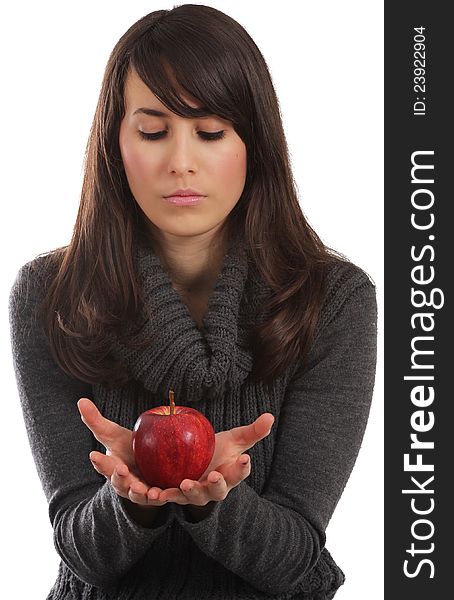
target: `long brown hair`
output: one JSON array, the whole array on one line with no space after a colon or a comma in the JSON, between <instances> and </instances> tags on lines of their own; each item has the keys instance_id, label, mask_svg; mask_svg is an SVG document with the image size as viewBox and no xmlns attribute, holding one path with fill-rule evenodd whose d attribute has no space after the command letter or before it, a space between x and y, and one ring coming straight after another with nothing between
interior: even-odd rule
<instances>
[{"instance_id":1,"label":"long brown hair","mask_svg":"<svg viewBox=\"0 0 454 600\"><path fill-rule=\"evenodd\" d=\"M254 364L253 377L269 384L297 360L304 360L312 341L322 300L325 267L335 259L335 252L326 247L308 223L300 207L291 170L278 101L264 57L244 28L225 14L209 6L186 4L168 10L153 11L131 26L116 44L108 60L85 154L83 183L79 209L70 244L49 252L45 263L55 268L42 305L45 329L54 358L65 372L84 381L104 383L110 387L127 383L127 374L109 355L109 334L114 333L140 310L141 292L134 268L134 245L147 237L146 218L132 195L124 172L119 145L119 127L124 114L124 86L128 72L133 69L158 98L176 114L188 117L216 114L231 121L247 148L247 174L243 194L228 217L228 228L242 234L260 275L272 291L263 307L264 320L256 327L253 338ZM204 109L194 109L184 103L178 94L178 88L201 101Z\"/></svg>"}]
</instances>

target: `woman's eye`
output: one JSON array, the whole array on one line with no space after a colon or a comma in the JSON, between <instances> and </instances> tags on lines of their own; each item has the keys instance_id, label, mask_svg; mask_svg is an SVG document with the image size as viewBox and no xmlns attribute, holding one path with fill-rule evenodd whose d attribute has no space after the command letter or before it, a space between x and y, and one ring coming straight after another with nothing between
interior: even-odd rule
<instances>
[{"instance_id":1,"label":"woman's eye","mask_svg":"<svg viewBox=\"0 0 454 600\"><path fill-rule=\"evenodd\" d=\"M201 138L205 141L213 141L218 140L223 138L225 134L225 129L217 132L207 132L199 131L198 133ZM162 131L154 133L147 133L139 130L139 134L142 139L149 140L157 140L162 138L166 135L167 131Z\"/></svg>"}]
</instances>

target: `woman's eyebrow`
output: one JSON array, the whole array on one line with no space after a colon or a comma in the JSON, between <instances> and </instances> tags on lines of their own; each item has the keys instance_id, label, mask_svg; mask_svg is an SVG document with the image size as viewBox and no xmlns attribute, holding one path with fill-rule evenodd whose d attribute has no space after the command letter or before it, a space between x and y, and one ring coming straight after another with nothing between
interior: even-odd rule
<instances>
[{"instance_id":1,"label":"woman's eyebrow","mask_svg":"<svg viewBox=\"0 0 454 600\"><path fill-rule=\"evenodd\" d=\"M137 114L142 113L151 116L164 117L171 118L171 114L163 112L159 110L151 108L142 107L137 109L133 112L133 116ZM218 118L217 115L213 114L209 114L199 118L205 119L203 118Z\"/></svg>"},{"instance_id":2,"label":"woman's eyebrow","mask_svg":"<svg viewBox=\"0 0 454 600\"><path fill-rule=\"evenodd\" d=\"M169 114L156 109L141 107L134 111L133 115L140 113L143 113L147 115L154 116L162 117L166 117L170 116Z\"/></svg>"}]
</instances>

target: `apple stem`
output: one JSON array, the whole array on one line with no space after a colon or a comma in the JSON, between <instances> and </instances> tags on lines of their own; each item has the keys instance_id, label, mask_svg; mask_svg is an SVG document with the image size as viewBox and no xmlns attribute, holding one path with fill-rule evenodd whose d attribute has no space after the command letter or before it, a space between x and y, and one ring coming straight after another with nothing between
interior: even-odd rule
<instances>
[{"instance_id":1,"label":"apple stem","mask_svg":"<svg viewBox=\"0 0 454 600\"><path fill-rule=\"evenodd\" d=\"M171 390L169 391L170 407L170 415L176 414L175 413L175 407L174 398L174 394L173 390Z\"/></svg>"}]
</instances>

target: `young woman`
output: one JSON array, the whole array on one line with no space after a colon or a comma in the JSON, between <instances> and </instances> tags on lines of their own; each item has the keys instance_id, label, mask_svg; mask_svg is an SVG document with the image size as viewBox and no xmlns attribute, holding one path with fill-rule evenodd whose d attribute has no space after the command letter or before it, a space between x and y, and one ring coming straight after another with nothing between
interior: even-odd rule
<instances>
[{"instance_id":1,"label":"young woman","mask_svg":"<svg viewBox=\"0 0 454 600\"><path fill-rule=\"evenodd\" d=\"M233 19L211 7L189 4L150 13L132 26L116 44L107 65L87 148L80 207L70 244L29 261L19 271L10 296L11 337L18 388L31 448L48 503L56 550L61 558L59 573L47 599L189 599L332 599L345 577L327 549L325 531L356 461L367 422L374 384L376 353L376 305L374 284L363 270L324 245L303 216L294 186L276 94L264 58L246 31ZM198 481L184 479L178 488L161 489L142 480L132 452L132 428L141 412L166 403L171 389L178 404L195 408L209 419L217 435L213 460Z\"/></svg>"}]
</instances>

